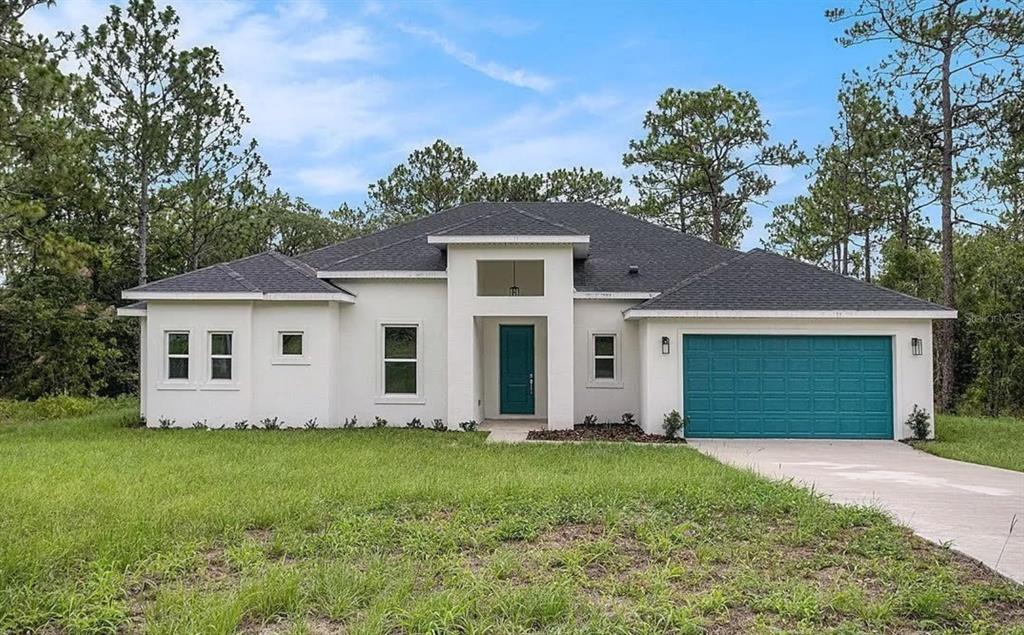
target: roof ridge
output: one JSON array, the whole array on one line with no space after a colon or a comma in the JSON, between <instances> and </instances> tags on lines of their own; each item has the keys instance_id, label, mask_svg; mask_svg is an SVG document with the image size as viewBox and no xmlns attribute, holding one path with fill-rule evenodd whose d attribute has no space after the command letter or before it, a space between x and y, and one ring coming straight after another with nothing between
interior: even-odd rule
<instances>
[{"instance_id":1,"label":"roof ridge","mask_svg":"<svg viewBox=\"0 0 1024 635\"><path fill-rule=\"evenodd\" d=\"M668 294L673 293L723 268L749 256L751 252L747 252L742 252L726 260L722 261L684 278L668 289L660 293L656 296L648 299L635 308L641 308Z\"/></svg>"},{"instance_id":2,"label":"roof ridge","mask_svg":"<svg viewBox=\"0 0 1024 635\"><path fill-rule=\"evenodd\" d=\"M824 272L851 282L874 289L892 293L923 303L927 304L947 310L955 310L947 306L892 289L870 282L865 281L858 278L842 274L823 267L760 248L753 248L748 253L758 251L769 256Z\"/></svg>"},{"instance_id":3,"label":"roof ridge","mask_svg":"<svg viewBox=\"0 0 1024 635\"><path fill-rule=\"evenodd\" d=\"M381 250L412 241L428 236L438 232L426 232L393 242L384 244L369 250L332 262L328 266L332 267L344 262L362 257ZM469 220L458 223L445 228L441 231L446 231L474 223L480 220L510 211L503 209L480 216L475 217ZM317 270L326 269L326 266Z\"/></svg>"},{"instance_id":4,"label":"roof ridge","mask_svg":"<svg viewBox=\"0 0 1024 635\"><path fill-rule=\"evenodd\" d=\"M357 241L365 238L369 238L388 231L394 230L421 222L444 215L464 207L483 202L481 201L470 201L461 203L453 207L431 214L408 220L393 226L375 231L371 233L353 237L343 240L306 252L297 255L296 257L305 257L336 247L340 245Z\"/></svg>"},{"instance_id":5,"label":"roof ridge","mask_svg":"<svg viewBox=\"0 0 1024 635\"><path fill-rule=\"evenodd\" d=\"M252 284L241 274L233 269L226 263L219 263L218 267L222 269L227 275L249 290L255 292L261 292L261 289L257 286Z\"/></svg>"},{"instance_id":6,"label":"roof ridge","mask_svg":"<svg viewBox=\"0 0 1024 635\"><path fill-rule=\"evenodd\" d=\"M518 207L513 203L508 203L511 210L529 218L542 222L573 232L577 235L584 235L577 229L563 223L547 218L542 217L528 212Z\"/></svg>"}]
</instances>

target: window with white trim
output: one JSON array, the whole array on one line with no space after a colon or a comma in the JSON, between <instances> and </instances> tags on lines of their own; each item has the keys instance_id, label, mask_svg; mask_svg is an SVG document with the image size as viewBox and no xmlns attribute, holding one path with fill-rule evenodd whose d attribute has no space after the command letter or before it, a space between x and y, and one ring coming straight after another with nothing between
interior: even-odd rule
<instances>
[{"instance_id":1,"label":"window with white trim","mask_svg":"<svg viewBox=\"0 0 1024 635\"><path fill-rule=\"evenodd\" d=\"M399 395L409 396L418 394L417 378L418 374L418 327L414 325L383 325L383 393L388 396Z\"/></svg>"},{"instance_id":2,"label":"window with white trim","mask_svg":"<svg viewBox=\"0 0 1024 635\"><path fill-rule=\"evenodd\" d=\"M188 331L173 331L166 334L167 338L166 343L167 349L167 380L189 380L189 339L190 335Z\"/></svg>"},{"instance_id":3,"label":"window with white trim","mask_svg":"<svg viewBox=\"0 0 1024 635\"><path fill-rule=\"evenodd\" d=\"M283 331L279 333L279 354L283 357L302 357L304 353L304 333L300 331Z\"/></svg>"},{"instance_id":4,"label":"window with white trim","mask_svg":"<svg viewBox=\"0 0 1024 635\"><path fill-rule=\"evenodd\" d=\"M593 376L596 381L617 381L616 357L617 353L617 336L613 334L594 334L593 339Z\"/></svg>"},{"instance_id":5,"label":"window with white trim","mask_svg":"<svg viewBox=\"0 0 1024 635\"><path fill-rule=\"evenodd\" d=\"M232 380L233 376L233 334L229 332L211 332L209 340L210 348L210 380Z\"/></svg>"}]
</instances>

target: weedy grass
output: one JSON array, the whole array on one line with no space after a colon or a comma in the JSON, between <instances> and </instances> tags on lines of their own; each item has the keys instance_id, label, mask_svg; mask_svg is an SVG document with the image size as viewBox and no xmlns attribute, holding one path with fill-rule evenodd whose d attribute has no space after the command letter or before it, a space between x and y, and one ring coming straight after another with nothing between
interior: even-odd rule
<instances>
[{"instance_id":1,"label":"weedy grass","mask_svg":"<svg viewBox=\"0 0 1024 635\"><path fill-rule=\"evenodd\" d=\"M203 633L407 633L908 632L1011 632L1024 630L1024 590L943 548L921 541L871 509L832 506L809 492L722 465L687 448L594 444L483 444L483 435L411 429L261 431L241 430L159 430L124 427L132 412L121 403L106 404L85 418L0 424L0 631Z\"/></svg>"},{"instance_id":2,"label":"weedy grass","mask_svg":"<svg viewBox=\"0 0 1024 635\"><path fill-rule=\"evenodd\" d=\"M921 450L943 457L1024 472L1024 420L1012 418L995 418L939 415L936 419L936 439L932 441L913 441L912 445Z\"/></svg>"}]
</instances>

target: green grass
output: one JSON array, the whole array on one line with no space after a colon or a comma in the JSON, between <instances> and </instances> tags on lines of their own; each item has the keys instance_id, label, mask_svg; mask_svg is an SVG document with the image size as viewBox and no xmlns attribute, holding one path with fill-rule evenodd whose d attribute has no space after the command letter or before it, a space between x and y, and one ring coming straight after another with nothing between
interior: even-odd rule
<instances>
[{"instance_id":1,"label":"green grass","mask_svg":"<svg viewBox=\"0 0 1024 635\"><path fill-rule=\"evenodd\" d=\"M936 422L936 439L932 441L913 441L914 447L936 455L952 459L1004 468L1024 472L1024 420L1011 418L998 418L955 416L945 416L939 415Z\"/></svg>"},{"instance_id":2,"label":"green grass","mask_svg":"<svg viewBox=\"0 0 1024 635\"><path fill-rule=\"evenodd\" d=\"M949 551L923 542L870 509L831 506L808 491L723 466L687 448L601 445L484 445L482 435L409 430L265 431L144 430L120 427L131 415L121 402L79 419L0 424L0 631L206 633L254 632L305 633L593 632L616 633L945 631L950 632L1020 632L1024 627L1024 591Z\"/></svg>"}]
</instances>

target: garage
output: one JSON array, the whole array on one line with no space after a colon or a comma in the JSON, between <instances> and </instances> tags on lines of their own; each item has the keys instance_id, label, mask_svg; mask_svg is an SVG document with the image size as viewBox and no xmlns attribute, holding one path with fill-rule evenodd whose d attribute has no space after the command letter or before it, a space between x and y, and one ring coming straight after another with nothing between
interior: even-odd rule
<instances>
[{"instance_id":1,"label":"garage","mask_svg":"<svg viewBox=\"0 0 1024 635\"><path fill-rule=\"evenodd\" d=\"M694 335L683 336L683 413L690 419L684 433L688 437L757 438L818 438L893 439L893 419L892 338L887 336L745 335Z\"/></svg>"}]
</instances>

